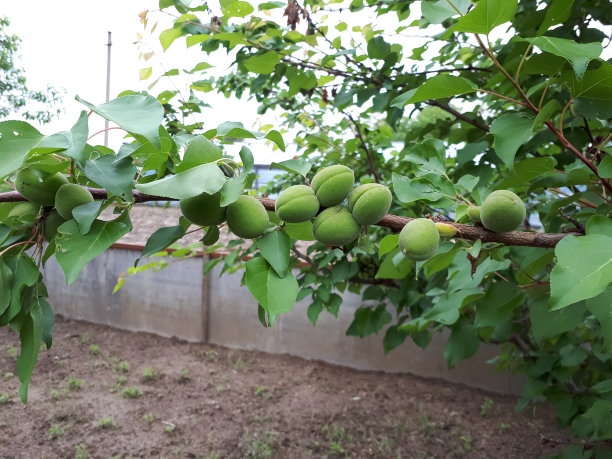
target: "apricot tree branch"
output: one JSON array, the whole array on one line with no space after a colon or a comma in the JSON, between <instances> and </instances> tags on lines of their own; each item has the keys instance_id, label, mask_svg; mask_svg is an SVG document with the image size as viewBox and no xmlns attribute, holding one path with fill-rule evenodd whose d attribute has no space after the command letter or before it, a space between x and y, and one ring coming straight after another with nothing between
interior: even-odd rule
<instances>
[{"instance_id":1,"label":"apricot tree branch","mask_svg":"<svg viewBox=\"0 0 612 459\"><path fill-rule=\"evenodd\" d=\"M475 226L451 222L444 222L458 229L455 238L486 242L492 242L512 246L525 246L545 248L554 248L561 239L565 237L570 233L541 233L512 231L514 232L498 233L492 232L481 226ZM411 218L388 214L375 225L388 228L394 232L400 232L406 224L414 218ZM177 201L177 199L165 197L148 195L135 190L133 194L134 201L138 203L154 201ZM27 200L17 192L10 192L0 193L0 202L15 202ZM106 190L102 189L88 188L94 199L106 199L108 195ZM258 198L267 210L275 211L275 200L267 198Z\"/></svg>"}]
</instances>

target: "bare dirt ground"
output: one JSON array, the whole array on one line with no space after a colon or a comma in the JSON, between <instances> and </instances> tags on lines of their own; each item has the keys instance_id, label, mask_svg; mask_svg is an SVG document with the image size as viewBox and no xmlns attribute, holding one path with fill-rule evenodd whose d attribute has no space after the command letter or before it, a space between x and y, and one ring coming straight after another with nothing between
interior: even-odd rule
<instances>
[{"instance_id":1,"label":"bare dirt ground","mask_svg":"<svg viewBox=\"0 0 612 459\"><path fill-rule=\"evenodd\" d=\"M567 433L558 431L551 413L543 409L520 413L512 411L517 398L409 375L363 372L296 357L226 349L216 346L190 343L143 333L133 333L58 317L51 350L42 350L30 385L29 402L24 406L19 400L16 361L19 346L18 335L6 327L0 330L0 458L136 457L271 458L336 457L376 458L528 458L560 451L545 439L568 440Z\"/></svg>"}]
</instances>

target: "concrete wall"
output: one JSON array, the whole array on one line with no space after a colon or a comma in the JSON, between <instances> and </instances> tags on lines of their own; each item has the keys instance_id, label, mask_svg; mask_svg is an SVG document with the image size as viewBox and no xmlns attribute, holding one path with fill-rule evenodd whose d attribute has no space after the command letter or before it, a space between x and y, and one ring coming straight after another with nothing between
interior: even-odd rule
<instances>
[{"instance_id":1,"label":"concrete wall","mask_svg":"<svg viewBox=\"0 0 612 459\"><path fill-rule=\"evenodd\" d=\"M79 278L69 286L66 285L63 272L56 262L54 257L47 263L44 274L52 306L56 312L66 317L93 322L127 330L150 332L169 337L176 336L192 342L200 342L205 340L205 317L203 310L202 294L204 281L202 277L202 259L198 257L170 264L169 268L156 272L151 270L136 274L133 278L128 277L127 281L117 293L112 293L118 277L134 264L140 253L134 250L112 249L106 251L85 266ZM148 261L144 260L140 264L144 264Z\"/></svg>"},{"instance_id":2,"label":"concrete wall","mask_svg":"<svg viewBox=\"0 0 612 459\"><path fill-rule=\"evenodd\" d=\"M112 291L119 275L127 271L139 254L136 250L113 249L107 251L86 266L79 279L66 287L62 271L53 260L48 263L45 275L51 300L56 312L65 316L135 331L145 331L192 341L208 342L234 348L254 349L274 353L285 353L361 369L411 373L427 377L434 377L494 391L509 393L520 393L520 380L506 372L498 372L485 362L496 355L497 347L483 345L473 358L459 363L452 371L447 368L443 353L447 335L438 333L424 351L408 339L405 344L384 356L382 345L383 332L363 339L346 336L345 332L352 321L355 309L360 306L360 296L345 293L338 319L323 311L315 328L307 319L306 310L310 302L308 298L296 304L290 313L281 315L274 326L266 329L259 322L257 315L257 304L245 287L240 286L241 273L220 276L221 266L216 266L204 280L201 275L203 259L195 258L175 263L160 272L147 271L130 280L113 296Z\"/></svg>"}]
</instances>

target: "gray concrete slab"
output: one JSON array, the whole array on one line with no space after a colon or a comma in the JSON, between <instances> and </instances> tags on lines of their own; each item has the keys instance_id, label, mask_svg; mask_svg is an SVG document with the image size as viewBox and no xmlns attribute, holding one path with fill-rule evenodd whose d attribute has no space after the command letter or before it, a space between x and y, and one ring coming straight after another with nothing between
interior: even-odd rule
<instances>
[{"instance_id":1,"label":"gray concrete slab","mask_svg":"<svg viewBox=\"0 0 612 459\"><path fill-rule=\"evenodd\" d=\"M200 257L173 263L160 272L146 271L131 277L116 294L112 293L118 277L133 265L140 252L132 250L112 249L106 251L85 266L79 278L71 286L66 285L63 272L53 257L47 264L44 274L52 306L56 312L70 318L94 322L132 331L146 331L169 337L175 336L193 342L200 342L205 339L204 332L202 306L202 261ZM146 259L141 262L142 266L147 263Z\"/></svg>"},{"instance_id":2,"label":"gray concrete slab","mask_svg":"<svg viewBox=\"0 0 612 459\"><path fill-rule=\"evenodd\" d=\"M209 323L209 342L235 348L255 349L273 353L285 353L365 370L379 370L391 372L405 372L428 377L434 377L488 390L507 393L519 393L521 389L520 379L514 377L507 371L496 371L493 366L485 362L497 355L498 347L490 345L482 345L475 357L461 362L453 370L449 370L442 354L449 334L443 333L435 335L428 347L424 350L418 347L409 339L401 346L385 355L382 346L383 331L363 339L344 335L353 319L354 312L361 304L360 296L353 294L343 294L344 301L337 318L323 310L315 327L307 318L306 311L311 301L308 297L295 305L290 313L281 315L274 326L266 329L258 322L257 303L251 296L246 288L240 286L241 273L219 277L221 267L216 267L209 275L210 300L208 317Z\"/></svg>"}]
</instances>

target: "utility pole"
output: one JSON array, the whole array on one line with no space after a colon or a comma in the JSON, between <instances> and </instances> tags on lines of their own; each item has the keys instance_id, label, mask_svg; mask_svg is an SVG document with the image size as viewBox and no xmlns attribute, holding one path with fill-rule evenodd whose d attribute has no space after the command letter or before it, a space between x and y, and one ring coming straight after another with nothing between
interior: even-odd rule
<instances>
[{"instance_id":1,"label":"utility pole","mask_svg":"<svg viewBox=\"0 0 612 459\"><path fill-rule=\"evenodd\" d=\"M107 67L106 90L106 102L108 102L110 97L110 77L111 55L111 48L112 44L111 39L111 31L108 31L108 41L106 45L108 49L107 50ZM109 121L105 120L104 145L106 147L108 147L108 135Z\"/></svg>"}]
</instances>

